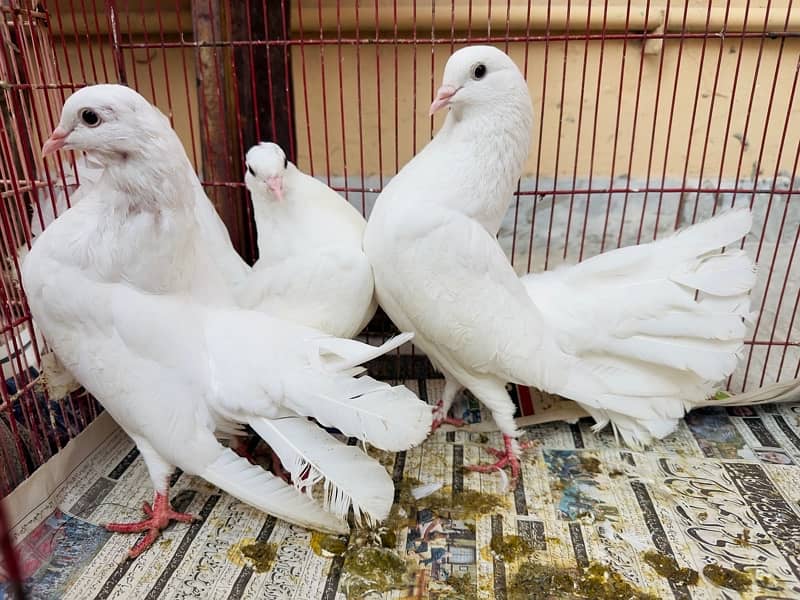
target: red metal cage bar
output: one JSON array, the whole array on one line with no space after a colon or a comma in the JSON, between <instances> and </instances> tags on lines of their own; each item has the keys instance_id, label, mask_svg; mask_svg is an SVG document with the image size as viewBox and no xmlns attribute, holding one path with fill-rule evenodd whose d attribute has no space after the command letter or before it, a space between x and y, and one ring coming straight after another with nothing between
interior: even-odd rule
<instances>
[{"instance_id":1,"label":"red metal cage bar","mask_svg":"<svg viewBox=\"0 0 800 600\"><path fill-rule=\"evenodd\" d=\"M56 123L64 97L82 85L113 80L128 83L157 104L170 118L239 249L249 261L256 257L255 231L242 180L243 154L255 140L276 138L303 169L327 181L366 215L384 183L434 134L440 123L425 114L449 53L467 43L494 43L510 53L528 78L538 121L526 171L499 238L519 272L550 268L623 245L651 240L732 205L752 205L757 225L743 245L758 258L762 274L754 298L759 313L748 346L748 356L729 383L734 390L799 375L800 351L796 328L800 281L795 249L800 231L798 170L800 114L795 108L800 48L800 12L789 3L769 2L764 8L745 0L725 4L579 2L520 3L451 1L346 3L329 1L113 0L50 0L43 4L12 0L0 8L3 16L0 85L3 101L0 224L3 233L0 296L0 348L5 358L0 396L0 450L5 470L0 483L5 494L95 418L98 407L83 394L50 399L38 376L45 348L36 334L19 283L19 263L34 234L69 203L69 195L88 170L80 160L59 158L44 165L37 150Z\"/></svg>"}]
</instances>

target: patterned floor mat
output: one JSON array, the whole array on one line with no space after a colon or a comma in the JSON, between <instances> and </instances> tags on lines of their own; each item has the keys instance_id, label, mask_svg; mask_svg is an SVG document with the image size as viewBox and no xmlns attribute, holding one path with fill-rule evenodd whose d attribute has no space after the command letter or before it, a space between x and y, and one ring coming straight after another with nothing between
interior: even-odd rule
<instances>
[{"instance_id":1,"label":"patterned floor mat","mask_svg":"<svg viewBox=\"0 0 800 600\"><path fill-rule=\"evenodd\" d=\"M539 444L525 454L522 479L514 491L503 491L501 477L463 471L463 465L490 459L485 447L500 444L498 433L438 432L419 448L395 455L371 451L392 474L397 485L396 503L387 527L354 531L349 539L317 535L257 512L199 479L180 474L173 476L171 493L175 507L201 515L202 523L171 525L152 549L133 562L124 558L135 537L107 533L100 523L140 517L140 505L152 495L145 467L131 441L120 430L112 435L71 475L56 508L43 506L16 529L31 599L163 598L256 599L431 598L435 600L580 598L771 599L800 597L800 404L750 408L706 409L688 415L676 434L641 453L620 447L609 432L592 433L590 420L525 427L525 435ZM441 395L443 380L423 379L404 382L432 403ZM464 398L461 413L480 415L476 403Z\"/></svg>"}]
</instances>

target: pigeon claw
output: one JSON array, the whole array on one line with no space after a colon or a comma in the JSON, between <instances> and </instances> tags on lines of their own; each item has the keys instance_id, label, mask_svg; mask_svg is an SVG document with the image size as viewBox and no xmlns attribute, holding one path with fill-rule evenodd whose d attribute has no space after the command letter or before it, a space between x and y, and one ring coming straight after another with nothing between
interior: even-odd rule
<instances>
[{"instance_id":1,"label":"pigeon claw","mask_svg":"<svg viewBox=\"0 0 800 600\"><path fill-rule=\"evenodd\" d=\"M488 464L470 465L463 467L468 470L483 473L490 473L496 471L500 471L509 466L511 472L510 489L515 489L521 472L521 468L518 453L534 446L534 442L529 442L517 443L519 450L515 450L514 445L514 438L503 434L504 445L504 449L484 448L488 453L497 458L496 462Z\"/></svg>"},{"instance_id":2,"label":"pigeon claw","mask_svg":"<svg viewBox=\"0 0 800 600\"><path fill-rule=\"evenodd\" d=\"M289 484L291 478L289 472L285 470L279 456L270 448L271 458L271 468L274 474L288 484Z\"/></svg>"},{"instance_id":3,"label":"pigeon claw","mask_svg":"<svg viewBox=\"0 0 800 600\"><path fill-rule=\"evenodd\" d=\"M445 424L451 425L455 427L463 427L467 424L463 419L459 419L450 417L446 417L442 418L434 418L431 427L431 432L435 431L440 427Z\"/></svg>"},{"instance_id":4,"label":"pigeon claw","mask_svg":"<svg viewBox=\"0 0 800 600\"><path fill-rule=\"evenodd\" d=\"M183 513L173 510L167 495L156 492L154 502L152 506L148 502L144 502L142 508L148 518L139 522L125 523L109 523L104 526L107 530L117 533L137 533L146 532L144 536L134 545L128 553L129 558L135 558L152 545L159 536L161 531L168 526L171 521L188 523L198 520L198 517L188 513Z\"/></svg>"},{"instance_id":5,"label":"pigeon claw","mask_svg":"<svg viewBox=\"0 0 800 600\"><path fill-rule=\"evenodd\" d=\"M448 424L458 428L466 426L466 420L450 417L444 414L442 401L439 401L433 411L434 418L431 426L430 433L433 433L443 425Z\"/></svg>"}]
</instances>

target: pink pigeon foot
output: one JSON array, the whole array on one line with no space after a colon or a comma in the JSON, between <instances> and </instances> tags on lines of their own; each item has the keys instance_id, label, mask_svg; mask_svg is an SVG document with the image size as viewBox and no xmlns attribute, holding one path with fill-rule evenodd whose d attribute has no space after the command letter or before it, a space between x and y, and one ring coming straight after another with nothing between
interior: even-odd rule
<instances>
[{"instance_id":1,"label":"pink pigeon foot","mask_svg":"<svg viewBox=\"0 0 800 600\"><path fill-rule=\"evenodd\" d=\"M119 533L132 533L147 532L143 538L132 547L128 554L131 559L135 558L154 543L160 534L161 530L167 527L171 521L176 521L188 523L198 520L196 516L186 513L175 512L172 508L167 495L156 492L152 508L148 502L144 502L142 509L149 518L138 522L126 523L109 523L105 525L107 530Z\"/></svg>"},{"instance_id":2,"label":"pink pigeon foot","mask_svg":"<svg viewBox=\"0 0 800 600\"><path fill-rule=\"evenodd\" d=\"M510 465L511 473L510 489L515 489L521 470L518 456L515 454L512 443L514 438L503 434L504 445L504 449L486 448L486 451L498 459L496 462L489 464L469 465L464 467L469 470L484 473L488 473L501 470ZM520 450L525 450L533 447L536 443L528 441L519 443Z\"/></svg>"},{"instance_id":3,"label":"pink pigeon foot","mask_svg":"<svg viewBox=\"0 0 800 600\"><path fill-rule=\"evenodd\" d=\"M467 424L463 419L459 419L447 416L443 414L443 405L442 401L439 401L433 410L434 416L430 432L432 433L444 424L448 424L457 427L463 427Z\"/></svg>"}]
</instances>

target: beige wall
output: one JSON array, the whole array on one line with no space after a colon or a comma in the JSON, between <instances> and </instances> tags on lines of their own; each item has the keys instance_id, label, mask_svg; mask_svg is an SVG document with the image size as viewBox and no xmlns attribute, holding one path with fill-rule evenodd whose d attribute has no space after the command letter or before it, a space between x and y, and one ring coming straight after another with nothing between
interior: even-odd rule
<instances>
[{"instance_id":1,"label":"beige wall","mask_svg":"<svg viewBox=\"0 0 800 600\"><path fill-rule=\"evenodd\" d=\"M528 59L526 73L537 116L541 114L526 171L547 178L630 173L633 178L658 177L682 178L688 162L687 177L712 176L735 177L741 160L741 176L750 176L762 150L761 172L770 176L779 162L781 170L792 170L800 127L797 103L789 104L800 48L798 39L748 39L712 37L708 39L652 41L645 47L639 40L571 41L512 43L508 51L521 68ZM426 110L451 50L450 45L347 45L341 47L313 45L293 52L297 122L304 167L313 164L315 173L326 171L326 153L333 173L360 174L362 152L365 175L390 174L430 138L430 122ZM702 31L721 31L726 21L725 3L715 3L710 13L705 2L673 3L668 15L654 3L645 20L645 3L634 3L628 15L623 2L610 2L605 18L608 32L622 31L627 20L631 29L674 32L679 30ZM761 30L781 31L787 21L787 2L772 2L769 14L764 9L767 2L751 2L746 14L744 0L730 3L726 31ZM454 14L449 3L417 3L417 35L430 38L432 11L438 38L450 38L450 27L464 36L467 22L466 2L457 2ZM529 20L526 3L512 3L508 16L509 35L524 35L529 24L534 35L543 35L548 21L547 6L535 5ZM297 9L294 21L296 37L317 38L320 25L335 30L338 15L328 6L320 15L314 2L300 2L305 34L299 31ZM359 39L375 38L376 21L380 36L390 35L394 15L390 3L380 1L377 16L371 7L362 8L359 15ZM472 2L472 35L503 35L506 30L506 5L493 3L491 29L487 29L488 3ZM599 33L604 19L603 2L570 5L572 33L589 31ZM566 2L552 2L549 21L552 34L566 28ZM340 10L344 37L355 37L355 11ZM398 19L402 36L412 36L412 10L400 8ZM800 9L788 14L789 30L800 31ZM778 162L786 115L791 116L784 150ZM769 121L766 114L774 80L776 84ZM361 136L358 129L359 100L361 104ZM381 66L380 87L376 76L378 60ZM322 84L326 87L327 107L323 104ZM398 65L398 82L394 81L394 62ZM355 75L360 61L361 85ZM383 161L378 163L379 136ZM304 102L303 88L307 88L308 106ZM444 117L436 116L434 131ZM342 135L342 104L345 126ZM328 126L323 122L326 107Z\"/></svg>"},{"instance_id":2,"label":"beige wall","mask_svg":"<svg viewBox=\"0 0 800 600\"><path fill-rule=\"evenodd\" d=\"M735 177L741 156L741 176L750 176L761 152L761 173L771 175L777 165L784 171L792 170L800 129L797 103L788 105L800 51L800 39L746 40L714 37L707 40L703 54L703 40L684 41L649 42L645 55L640 41L556 41L528 43L528 78L537 116L544 112L533 143L526 173L552 178L619 175L660 178L663 169L671 179L682 177L688 159L688 178L699 176L706 136L708 140L703 175ZM427 108L451 49L449 45L321 45L293 46L294 96L300 166L320 174L342 175L389 176L431 137ZM194 76L194 53L189 49L126 51L129 83L138 78L138 89L168 112L165 81L171 93L171 110L176 129L193 157L189 123L194 125L195 149L200 135ZM653 7L645 21L645 3L635 3L627 16L624 2L610 2L606 18L608 32L621 31L627 18L632 28L673 31L683 29L684 4L674 2L668 15ZM459 0L453 14L449 2L417 3L417 35L430 38L432 12L437 37L449 38L451 25L464 36L467 22L467 3ZM294 4L292 23L294 38L319 38L320 21L329 37L336 35L335 2L323 2L322 19L316 3L306 0ZM784 29L787 1L773 2L770 14L764 12L765 1L751 2L747 21L744 17L745 0L730 3L727 30L762 29L765 17L771 30ZM391 3L380 0L377 17L372 6L359 9L359 39L375 38L376 21L381 36L391 35L394 17ZM526 4L511 3L508 25L510 35L523 35L529 23L533 34L542 36L548 19L546 7L535 5L529 22ZM602 2L570 6L573 31L598 30L603 20ZM56 54L64 81L70 63L75 81L93 81L87 60L87 75L79 75L76 44L68 44L66 53L57 45ZM143 28L157 26L152 0L140 16L138 2L130 20L123 12L121 27L132 29L139 40ZM685 28L694 31L705 29L707 3L688 2ZM473 36L487 32L488 4L474 1L472 10ZM553 34L566 28L566 2L551 4L550 27ZM410 2L398 7L398 36L412 36ZM493 3L491 32L502 35L506 28L506 5ZM340 9L343 37L355 37L355 10ZM177 40L175 10L170 3L163 15L168 35ZM724 3L714 3L710 28L721 29L725 16ZM508 51L521 67L524 63L526 44L513 43ZM181 0L181 20L186 36L191 25L189 2ZM782 157L777 161L787 114L790 123ZM788 14L789 29L798 29L800 9ZM64 29L93 29L91 17L86 26L80 18ZM776 84L770 119L765 118L774 80ZM667 119L674 102L674 119L670 130ZM716 69L720 67L716 93L713 88ZM89 52L85 42L81 48L85 59ZM442 116L437 116L432 129L438 128ZM105 43L107 65L113 65ZM696 104L696 119L692 128L691 116ZM300 10L305 32L299 31ZM617 126L617 107L621 97L621 109ZM593 135L596 153L590 155ZM188 86L182 77L186 65ZM149 67L156 86L151 87ZM60 2L64 12L70 3ZM733 77L740 60L738 78Z\"/></svg>"},{"instance_id":3,"label":"beige wall","mask_svg":"<svg viewBox=\"0 0 800 600\"><path fill-rule=\"evenodd\" d=\"M190 158L194 158L195 149L199 160L199 122L195 79L194 54L191 49L164 48L125 50L128 82L172 119L174 127L183 141ZM72 43L62 47L57 45L55 49L59 74L64 82L73 81L80 83L116 82L117 78L112 55L108 43L101 48L97 42L91 49L85 42L79 49L84 58L83 72L80 65L78 45ZM188 75L184 80L184 66ZM90 58L94 57L94 70ZM194 135L194 147L192 143L192 131ZM106 66L104 71L103 60Z\"/></svg>"}]
</instances>

